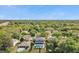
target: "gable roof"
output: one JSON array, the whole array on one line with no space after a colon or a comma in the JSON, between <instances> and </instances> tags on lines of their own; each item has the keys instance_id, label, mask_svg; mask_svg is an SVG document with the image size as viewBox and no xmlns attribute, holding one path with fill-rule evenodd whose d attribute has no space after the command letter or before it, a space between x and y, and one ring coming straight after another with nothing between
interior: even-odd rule
<instances>
[{"instance_id":1,"label":"gable roof","mask_svg":"<svg viewBox=\"0 0 79 59\"><path fill-rule=\"evenodd\" d=\"M29 35L24 35L23 38L25 40L32 40L32 37Z\"/></svg>"},{"instance_id":2,"label":"gable roof","mask_svg":"<svg viewBox=\"0 0 79 59\"><path fill-rule=\"evenodd\" d=\"M43 44L45 40L46 39L42 37L38 37L37 39L36 37L35 43L38 44Z\"/></svg>"}]
</instances>

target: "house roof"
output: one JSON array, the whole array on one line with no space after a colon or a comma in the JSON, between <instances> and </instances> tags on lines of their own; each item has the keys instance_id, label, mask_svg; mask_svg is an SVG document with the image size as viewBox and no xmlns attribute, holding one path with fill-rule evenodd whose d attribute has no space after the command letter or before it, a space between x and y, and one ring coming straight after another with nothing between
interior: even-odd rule
<instances>
[{"instance_id":1,"label":"house roof","mask_svg":"<svg viewBox=\"0 0 79 59\"><path fill-rule=\"evenodd\" d=\"M35 43L37 44L38 43L39 44L44 43L45 38L41 37L37 38L36 37Z\"/></svg>"},{"instance_id":2,"label":"house roof","mask_svg":"<svg viewBox=\"0 0 79 59\"><path fill-rule=\"evenodd\" d=\"M22 31L22 33L28 33L29 35L29 32L27 31Z\"/></svg>"},{"instance_id":3,"label":"house roof","mask_svg":"<svg viewBox=\"0 0 79 59\"><path fill-rule=\"evenodd\" d=\"M17 39L12 39L12 42L21 42Z\"/></svg>"},{"instance_id":4,"label":"house roof","mask_svg":"<svg viewBox=\"0 0 79 59\"><path fill-rule=\"evenodd\" d=\"M32 37L29 35L24 35L23 38L25 40L32 40Z\"/></svg>"},{"instance_id":5,"label":"house roof","mask_svg":"<svg viewBox=\"0 0 79 59\"><path fill-rule=\"evenodd\" d=\"M45 38L43 37L37 37L36 40L45 40Z\"/></svg>"},{"instance_id":6,"label":"house roof","mask_svg":"<svg viewBox=\"0 0 79 59\"><path fill-rule=\"evenodd\" d=\"M24 41L22 42L17 46L28 46L28 42Z\"/></svg>"}]
</instances>

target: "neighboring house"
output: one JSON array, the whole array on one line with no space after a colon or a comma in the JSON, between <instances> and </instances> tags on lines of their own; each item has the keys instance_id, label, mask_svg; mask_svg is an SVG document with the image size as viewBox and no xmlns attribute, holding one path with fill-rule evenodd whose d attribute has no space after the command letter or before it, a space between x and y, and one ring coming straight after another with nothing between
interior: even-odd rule
<instances>
[{"instance_id":1,"label":"neighboring house","mask_svg":"<svg viewBox=\"0 0 79 59\"><path fill-rule=\"evenodd\" d=\"M20 42L18 39L12 39L12 45L15 46L16 46L16 44Z\"/></svg>"},{"instance_id":2,"label":"neighboring house","mask_svg":"<svg viewBox=\"0 0 79 59\"><path fill-rule=\"evenodd\" d=\"M45 38L43 37L39 37L35 39L35 46L34 44L35 48L44 48L45 46Z\"/></svg>"},{"instance_id":3,"label":"neighboring house","mask_svg":"<svg viewBox=\"0 0 79 59\"><path fill-rule=\"evenodd\" d=\"M53 36L49 38L47 39L49 40L53 40L58 39L54 36Z\"/></svg>"},{"instance_id":4,"label":"neighboring house","mask_svg":"<svg viewBox=\"0 0 79 59\"><path fill-rule=\"evenodd\" d=\"M52 28L46 28L45 31L51 31L49 32L53 33L54 29Z\"/></svg>"},{"instance_id":5,"label":"neighboring house","mask_svg":"<svg viewBox=\"0 0 79 59\"><path fill-rule=\"evenodd\" d=\"M32 41L33 40L31 36L32 35L24 35L23 37L24 41Z\"/></svg>"},{"instance_id":6,"label":"neighboring house","mask_svg":"<svg viewBox=\"0 0 79 59\"><path fill-rule=\"evenodd\" d=\"M0 50L0 53L7 53L3 50Z\"/></svg>"},{"instance_id":7,"label":"neighboring house","mask_svg":"<svg viewBox=\"0 0 79 59\"><path fill-rule=\"evenodd\" d=\"M22 33L29 34L29 32L27 31L22 31Z\"/></svg>"},{"instance_id":8,"label":"neighboring house","mask_svg":"<svg viewBox=\"0 0 79 59\"><path fill-rule=\"evenodd\" d=\"M48 35L47 39L51 38L52 36L52 34L50 30L49 30L45 32L49 34Z\"/></svg>"},{"instance_id":9,"label":"neighboring house","mask_svg":"<svg viewBox=\"0 0 79 59\"><path fill-rule=\"evenodd\" d=\"M25 50L29 50L30 48L30 43L25 41L21 42L20 44L18 44L17 48L17 52L21 52Z\"/></svg>"},{"instance_id":10,"label":"neighboring house","mask_svg":"<svg viewBox=\"0 0 79 59\"><path fill-rule=\"evenodd\" d=\"M20 52L25 50L29 50L31 47L32 37L29 35L24 35L21 40L21 42L22 43L18 44L17 48L17 52Z\"/></svg>"},{"instance_id":11,"label":"neighboring house","mask_svg":"<svg viewBox=\"0 0 79 59\"><path fill-rule=\"evenodd\" d=\"M35 34L35 38L38 37L42 36L40 35L42 34L38 32Z\"/></svg>"}]
</instances>

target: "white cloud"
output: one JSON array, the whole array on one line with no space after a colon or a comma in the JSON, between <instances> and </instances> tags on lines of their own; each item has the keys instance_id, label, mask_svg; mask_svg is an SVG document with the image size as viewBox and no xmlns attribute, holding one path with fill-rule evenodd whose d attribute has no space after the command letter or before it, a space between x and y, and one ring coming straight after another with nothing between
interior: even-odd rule
<instances>
[{"instance_id":1,"label":"white cloud","mask_svg":"<svg viewBox=\"0 0 79 59\"><path fill-rule=\"evenodd\" d=\"M48 14L47 15L47 19L59 19L64 17L65 15L66 17L66 13L64 12L52 12Z\"/></svg>"},{"instance_id":2,"label":"white cloud","mask_svg":"<svg viewBox=\"0 0 79 59\"><path fill-rule=\"evenodd\" d=\"M5 5L5 7L12 8L16 8L18 6L14 5Z\"/></svg>"}]
</instances>

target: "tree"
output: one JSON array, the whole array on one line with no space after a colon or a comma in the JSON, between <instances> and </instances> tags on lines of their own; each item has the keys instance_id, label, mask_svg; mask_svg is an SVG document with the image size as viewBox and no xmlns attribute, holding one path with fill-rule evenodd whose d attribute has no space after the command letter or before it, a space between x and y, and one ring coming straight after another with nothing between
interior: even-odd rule
<instances>
[{"instance_id":1,"label":"tree","mask_svg":"<svg viewBox=\"0 0 79 59\"><path fill-rule=\"evenodd\" d=\"M37 31L33 29L34 30L30 30L30 34L33 38L34 37Z\"/></svg>"},{"instance_id":2,"label":"tree","mask_svg":"<svg viewBox=\"0 0 79 59\"><path fill-rule=\"evenodd\" d=\"M47 41L46 44L47 42L46 47L47 52L55 52L55 48L56 48L58 43L58 39L56 38L49 40L45 40Z\"/></svg>"},{"instance_id":3,"label":"tree","mask_svg":"<svg viewBox=\"0 0 79 59\"><path fill-rule=\"evenodd\" d=\"M12 46L11 41L11 34L5 31L0 31L0 49L5 50L7 50L5 49L9 47Z\"/></svg>"},{"instance_id":4,"label":"tree","mask_svg":"<svg viewBox=\"0 0 79 59\"><path fill-rule=\"evenodd\" d=\"M17 39L19 39L20 35L21 34L17 32L13 32L12 34L12 38Z\"/></svg>"},{"instance_id":5,"label":"tree","mask_svg":"<svg viewBox=\"0 0 79 59\"><path fill-rule=\"evenodd\" d=\"M57 37L62 36L62 33L60 32L56 32L52 34L52 36L56 36Z\"/></svg>"},{"instance_id":6,"label":"tree","mask_svg":"<svg viewBox=\"0 0 79 59\"><path fill-rule=\"evenodd\" d=\"M76 41L72 39L74 38L70 37L69 38L65 38L67 39L62 41L63 42L58 43L58 47L56 48L56 52L65 53L75 52L75 48L76 44L75 46Z\"/></svg>"},{"instance_id":7,"label":"tree","mask_svg":"<svg viewBox=\"0 0 79 59\"><path fill-rule=\"evenodd\" d=\"M71 32L62 32L62 36L66 36L69 37L73 35Z\"/></svg>"},{"instance_id":8,"label":"tree","mask_svg":"<svg viewBox=\"0 0 79 59\"><path fill-rule=\"evenodd\" d=\"M47 48L47 52L62 53L72 53L79 52L79 41L76 41L79 39L75 40L75 38L71 36L71 37L64 38L60 38L49 40L48 41L46 47Z\"/></svg>"}]
</instances>

